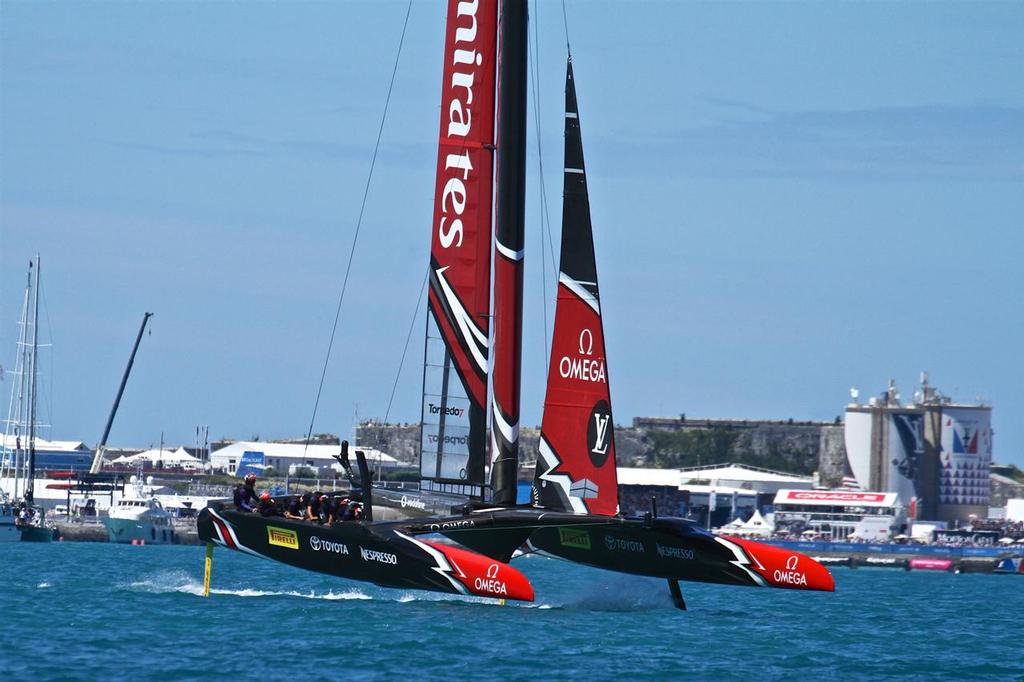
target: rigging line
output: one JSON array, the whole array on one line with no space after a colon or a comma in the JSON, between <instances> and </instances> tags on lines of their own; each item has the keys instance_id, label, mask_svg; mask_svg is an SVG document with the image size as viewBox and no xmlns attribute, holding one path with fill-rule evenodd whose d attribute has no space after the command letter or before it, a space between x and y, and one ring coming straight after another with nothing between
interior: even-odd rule
<instances>
[{"instance_id":1,"label":"rigging line","mask_svg":"<svg viewBox=\"0 0 1024 682\"><path fill-rule=\"evenodd\" d=\"M546 375L549 357L547 314L547 280L546 271L547 267L544 250L544 238L546 237L557 294L558 266L554 254L551 237L550 204L547 197L544 175L542 142L541 135L539 56L540 52L538 20L533 23L534 31L534 39L531 54L533 58L533 68L530 72L533 93L537 152L539 173L540 199L542 213L541 217L543 293L542 307L544 319L544 355L541 366L545 368ZM538 11L534 16L540 16Z\"/></svg>"},{"instance_id":2,"label":"rigging line","mask_svg":"<svg viewBox=\"0 0 1024 682\"><path fill-rule=\"evenodd\" d=\"M47 410L47 417L51 428L54 421L53 414L53 382L55 373L52 331L53 327L50 319L46 296L40 285L38 294L42 297L42 305L47 325L49 365L48 388L46 396Z\"/></svg>"},{"instance_id":3,"label":"rigging line","mask_svg":"<svg viewBox=\"0 0 1024 682\"><path fill-rule=\"evenodd\" d=\"M389 400L385 415L381 425L377 440L379 445L383 434L384 428L388 420L398 385L417 318L419 313L429 277L430 271L429 265L424 276L419 295L414 310L414 314L411 320L398 369Z\"/></svg>"},{"instance_id":4,"label":"rigging line","mask_svg":"<svg viewBox=\"0 0 1024 682\"><path fill-rule=\"evenodd\" d=\"M350 251L336 310L333 326L321 375L310 424L305 441L303 454L307 452L331 354L345 294L354 257L356 247L377 157L402 50L412 6L412 0L409 0L389 86L385 101L378 132L364 191Z\"/></svg>"},{"instance_id":5,"label":"rigging line","mask_svg":"<svg viewBox=\"0 0 1024 682\"><path fill-rule=\"evenodd\" d=\"M530 62L532 66L529 72L535 120L534 133L537 145L537 153L539 173L538 183L539 187L538 197L541 211L540 222L541 235L542 275L542 281L543 353L541 366L546 367L548 359L547 286L547 262L543 242L545 227L545 214L543 164L541 149L541 138L538 85L539 76L538 71L539 51L538 22L536 17L532 23L534 30L533 40L528 43Z\"/></svg>"},{"instance_id":6,"label":"rigging line","mask_svg":"<svg viewBox=\"0 0 1024 682\"><path fill-rule=\"evenodd\" d=\"M563 18L563 23L565 32L566 44L567 51L571 58L571 50L569 36L567 16L566 9L566 4L565 0L562 0L561 4L562 8Z\"/></svg>"}]
</instances>

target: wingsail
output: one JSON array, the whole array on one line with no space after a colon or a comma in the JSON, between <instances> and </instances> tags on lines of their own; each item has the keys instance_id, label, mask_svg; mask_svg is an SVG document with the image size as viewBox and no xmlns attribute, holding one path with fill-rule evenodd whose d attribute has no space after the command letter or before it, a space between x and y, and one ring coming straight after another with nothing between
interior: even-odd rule
<instances>
[{"instance_id":1,"label":"wingsail","mask_svg":"<svg viewBox=\"0 0 1024 682\"><path fill-rule=\"evenodd\" d=\"M486 440L486 410L490 323L491 230L495 97L497 3L460 0L448 1L437 169L433 218L421 422L421 490L481 497L483 492Z\"/></svg>"},{"instance_id":2,"label":"wingsail","mask_svg":"<svg viewBox=\"0 0 1024 682\"><path fill-rule=\"evenodd\" d=\"M567 62L565 124L565 159L562 233L559 280L553 338L541 433L540 450L532 492L534 506L569 512L611 515L618 513L618 498L614 430L593 238L578 109L571 58Z\"/></svg>"}]
</instances>

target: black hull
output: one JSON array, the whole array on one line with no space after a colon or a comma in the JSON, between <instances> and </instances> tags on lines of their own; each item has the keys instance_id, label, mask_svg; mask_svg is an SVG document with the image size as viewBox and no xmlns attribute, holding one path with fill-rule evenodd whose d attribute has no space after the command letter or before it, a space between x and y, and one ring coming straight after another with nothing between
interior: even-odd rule
<instances>
[{"instance_id":1,"label":"black hull","mask_svg":"<svg viewBox=\"0 0 1024 682\"><path fill-rule=\"evenodd\" d=\"M222 505L202 509L197 521L199 539L296 567L342 578L363 581L390 588L426 590L446 593L532 600L533 594L526 579L514 569L494 560L456 548L441 546L408 536L399 528L380 528L374 524L351 521L335 523L329 526L238 511ZM476 579L482 576L490 580L483 587Z\"/></svg>"},{"instance_id":2,"label":"black hull","mask_svg":"<svg viewBox=\"0 0 1024 682\"><path fill-rule=\"evenodd\" d=\"M30 526L26 527L18 527L21 537L21 542L28 542L45 543L52 542L56 533L54 529L43 527Z\"/></svg>"},{"instance_id":3,"label":"black hull","mask_svg":"<svg viewBox=\"0 0 1024 682\"><path fill-rule=\"evenodd\" d=\"M409 528L414 533L438 532L473 550L503 561L509 561L514 551L522 545L531 550L581 564L618 572L673 580L747 586L768 586L799 589L833 590L834 586L828 570L808 557L751 541L714 535L683 519L664 517L649 519L567 514L527 508L476 511L467 515L437 519Z\"/></svg>"}]
</instances>

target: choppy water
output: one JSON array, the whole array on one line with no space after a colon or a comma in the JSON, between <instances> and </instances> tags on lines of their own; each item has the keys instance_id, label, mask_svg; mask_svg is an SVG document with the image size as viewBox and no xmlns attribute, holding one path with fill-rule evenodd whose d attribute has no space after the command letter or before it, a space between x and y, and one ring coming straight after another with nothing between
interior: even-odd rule
<instances>
[{"instance_id":1,"label":"choppy water","mask_svg":"<svg viewBox=\"0 0 1024 682\"><path fill-rule=\"evenodd\" d=\"M690 612L672 609L664 582L604 572L533 556L514 563L531 578L539 595L536 604L502 606L480 599L388 590L311 573L220 549L215 553L212 597L202 599L203 548L63 543L43 545L0 544L0 678L15 680L215 679L241 675L248 679L279 680L286 674L306 679L416 679L442 675L456 679L804 679L1024 679L1024 576L966 575L874 569L835 569L837 593L825 594L684 584Z\"/></svg>"}]
</instances>

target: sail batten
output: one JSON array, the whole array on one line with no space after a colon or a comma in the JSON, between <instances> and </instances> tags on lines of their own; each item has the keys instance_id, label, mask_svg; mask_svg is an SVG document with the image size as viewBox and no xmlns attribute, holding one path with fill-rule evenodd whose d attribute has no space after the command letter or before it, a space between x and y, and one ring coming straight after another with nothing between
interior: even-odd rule
<instances>
[{"instance_id":1,"label":"sail batten","mask_svg":"<svg viewBox=\"0 0 1024 682\"><path fill-rule=\"evenodd\" d=\"M421 416L420 468L422 489L481 497L483 493L486 441L486 406L488 382L490 324L491 246L493 189L497 11L495 3L472 0L448 0L439 138L433 215Z\"/></svg>"},{"instance_id":2,"label":"sail batten","mask_svg":"<svg viewBox=\"0 0 1024 682\"><path fill-rule=\"evenodd\" d=\"M553 338L541 433L540 450L532 491L533 506L581 514L613 515L619 512L614 433L602 319L582 143L571 60L567 64L563 214L559 280Z\"/></svg>"}]
</instances>

